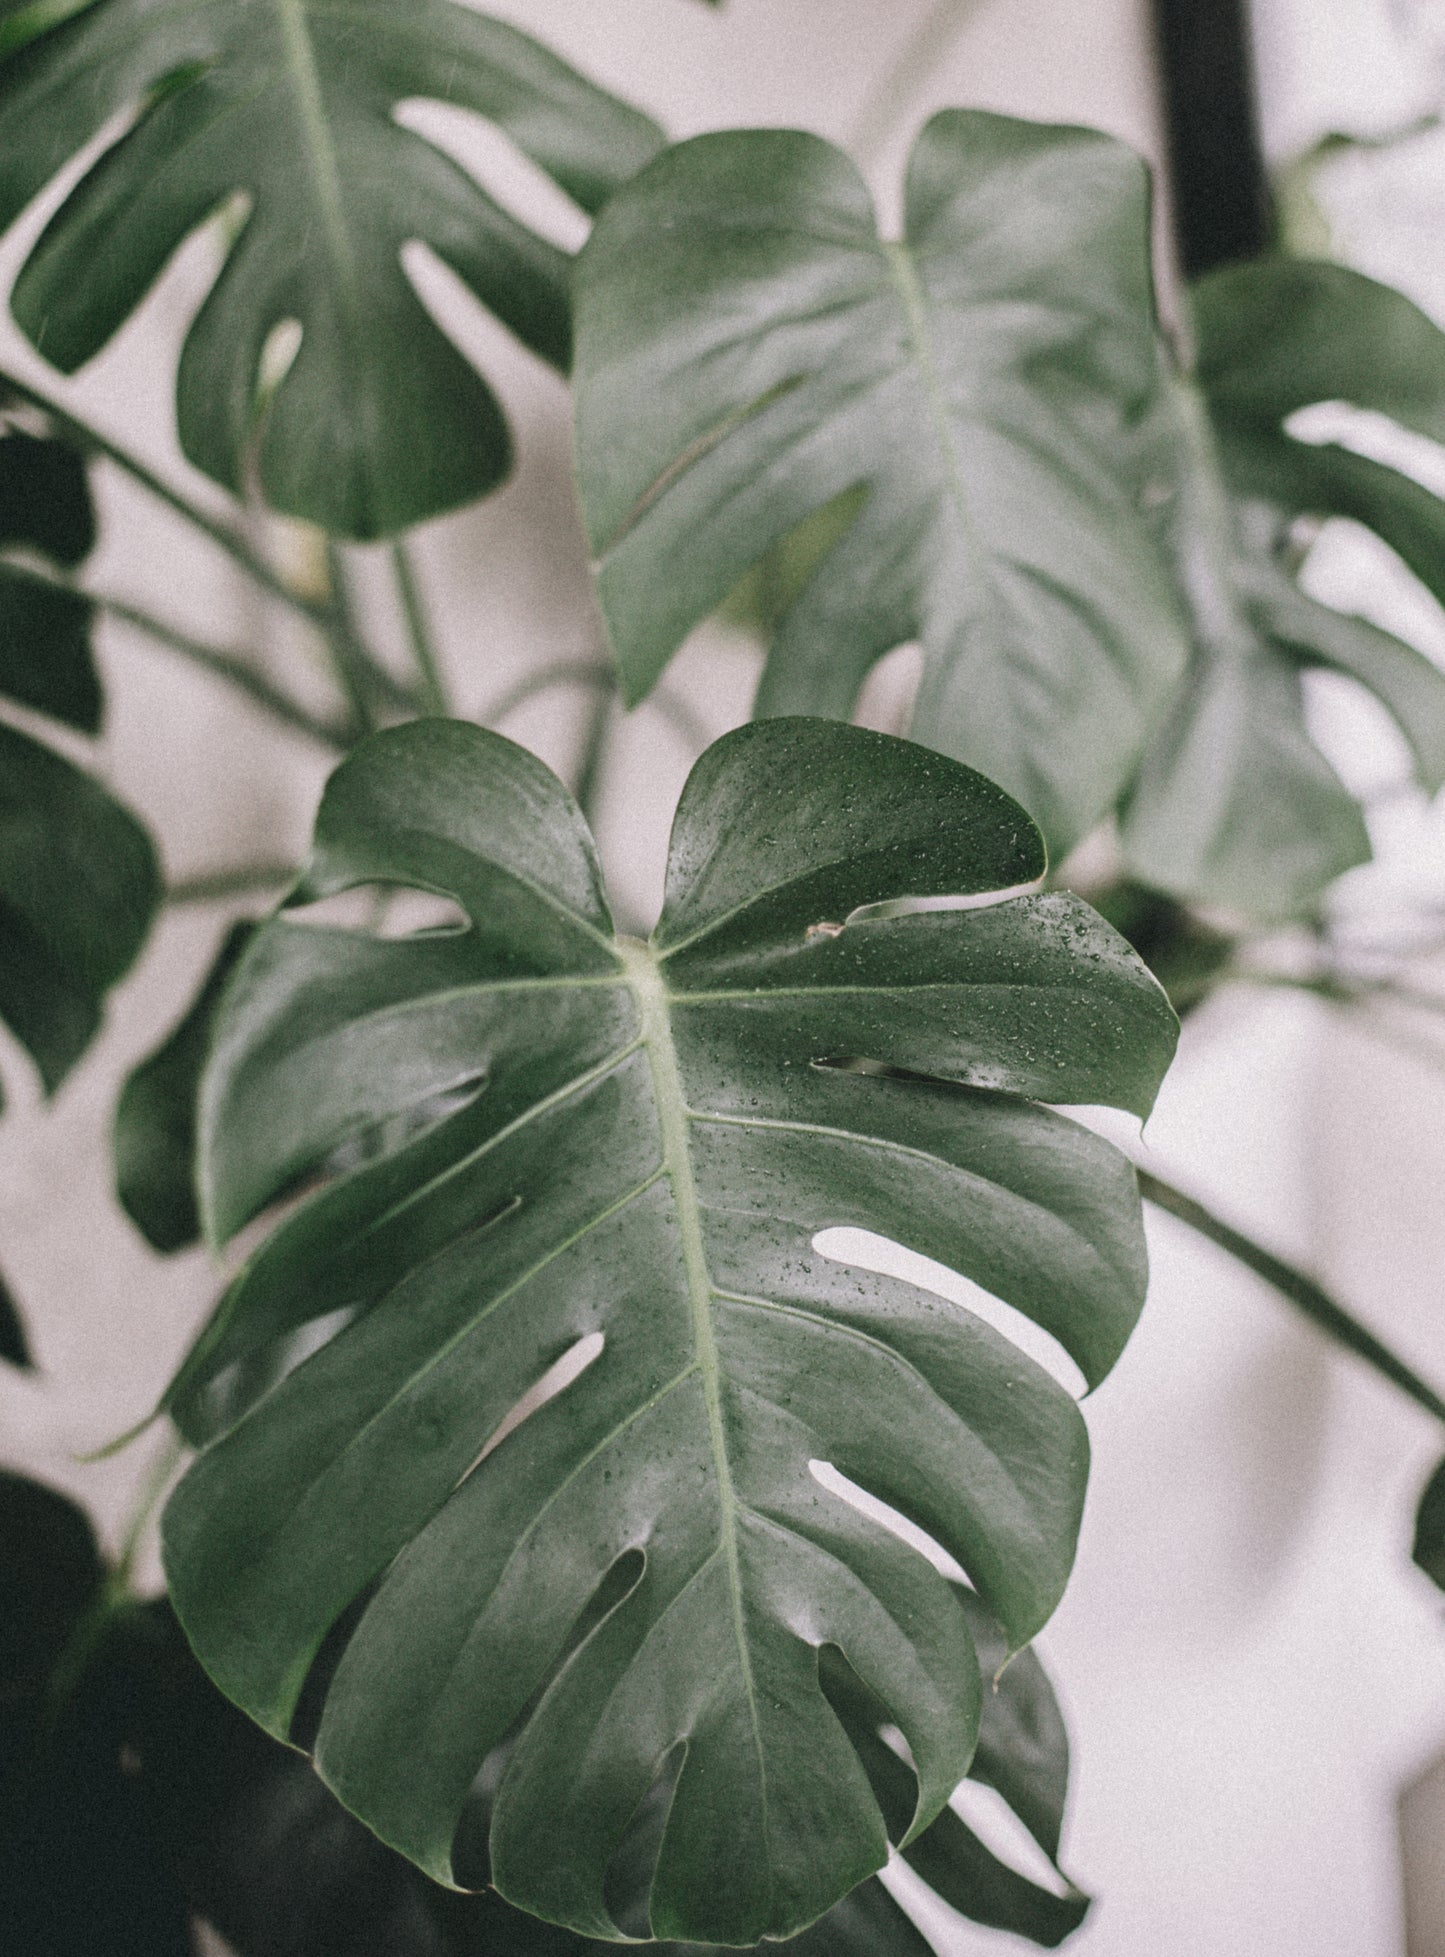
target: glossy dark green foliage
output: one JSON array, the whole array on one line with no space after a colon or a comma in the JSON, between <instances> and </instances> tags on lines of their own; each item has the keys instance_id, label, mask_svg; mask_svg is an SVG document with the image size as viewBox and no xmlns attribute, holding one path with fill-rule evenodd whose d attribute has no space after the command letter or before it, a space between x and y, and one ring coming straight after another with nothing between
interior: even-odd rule
<instances>
[{"instance_id":1,"label":"glossy dark green foliage","mask_svg":"<svg viewBox=\"0 0 1445 1957\"><path fill-rule=\"evenodd\" d=\"M166 1254L198 1242L201 1230L195 1187L196 1120L200 1075L208 1053L212 1021L226 981L254 931L254 925L241 921L229 929L194 1001L164 1043L133 1070L124 1086L116 1109L113 1149L117 1194L124 1209L152 1247Z\"/></svg>"},{"instance_id":2,"label":"glossy dark green foliage","mask_svg":"<svg viewBox=\"0 0 1445 1957\"><path fill-rule=\"evenodd\" d=\"M1429 1479L1418 1504L1412 1555L1414 1561L1438 1587L1445 1590L1445 1462L1442 1462Z\"/></svg>"},{"instance_id":3,"label":"glossy dark green foliage","mask_svg":"<svg viewBox=\"0 0 1445 1957\"><path fill-rule=\"evenodd\" d=\"M23 1322L18 1305L10 1288L0 1275L0 1359L21 1370L33 1370L33 1363Z\"/></svg>"},{"instance_id":4,"label":"glossy dark green foliage","mask_svg":"<svg viewBox=\"0 0 1445 1957\"><path fill-rule=\"evenodd\" d=\"M48 1092L57 1087L99 1027L105 993L131 964L148 928L161 892L154 852L140 825L88 775L34 739L0 720L0 1016L33 1057ZM84 598L28 579L23 566L0 565L0 700L11 700L88 733L98 730L102 696L90 646L92 608ZM82 456L69 444L0 423L0 550L19 547L67 571L83 561L95 541L95 522Z\"/></svg>"},{"instance_id":5,"label":"glossy dark green foliage","mask_svg":"<svg viewBox=\"0 0 1445 1957\"><path fill-rule=\"evenodd\" d=\"M597 591L630 699L644 696L683 637L774 546L849 492L866 492L773 635L757 711L849 713L870 666L900 642L921 641L925 668L913 724L921 739L980 768L1025 803L1057 847L1070 843L1119 796L1186 657L1182 621L1147 510L1155 463L1147 433L1161 378L1148 263L1148 183L1139 160L1103 135L951 111L929 122L908 165L905 241L882 241L865 186L847 157L812 135L772 131L707 135L667 151L610 203L578 263L575 383L580 491L597 567Z\"/></svg>"},{"instance_id":6,"label":"glossy dark green foliage","mask_svg":"<svg viewBox=\"0 0 1445 1957\"><path fill-rule=\"evenodd\" d=\"M1228 268L1203 280L1192 293L1197 374L1178 388L1181 482L1175 537L1182 586L1196 622L1196 651L1182 691L1148 758L1123 817L1123 840L1131 865L1148 883L1265 918L1309 910L1328 881L1370 855L1363 814L1307 733L1300 675L1310 665L1342 672L1374 692L1398 722L1410 745L1417 779L1432 794L1445 782L1445 677L1421 654L1372 624L1315 602L1295 582L1293 524L1300 518L1352 517L1381 535L1439 598L1445 599L1445 503L1398 471L1332 443L1315 446L1285 432L1289 415L1315 403L1341 401L1389 415L1406 428L1445 440L1445 334L1403 296L1340 266L1279 260Z\"/></svg>"},{"instance_id":7,"label":"glossy dark green foliage","mask_svg":"<svg viewBox=\"0 0 1445 1957\"><path fill-rule=\"evenodd\" d=\"M1043 845L1019 808L973 772L910 744L829 722L774 719L729 734L695 768L675 821L665 914L650 946L614 940L590 839L566 791L523 749L460 723L418 722L363 744L327 788L303 898L378 882L453 898L468 927L394 942L280 918L261 929L230 982L203 1097L201 1190L212 1233L223 1239L353 1140L394 1143L300 1207L243 1270L174 1386L181 1407L255 1357L332 1335L204 1452L168 1505L163 1536L176 1608L211 1675L278 1737L290 1733L309 1673L339 1619L344 1650L318 1711L317 1763L347 1805L439 1879L454 1879L453 1840L479 1768L506 1743L487 1839L491 1879L515 1903L592 1936L616 1936L607 1880L651 1788L679 1775L648 1868L653 1933L730 1944L795 1933L883 1862L889 1835L917 1838L968 1766L977 1731L979 1677L959 1599L924 1559L816 1482L808 1463L827 1460L932 1531L959 1559L1017 1648L1057 1602L1072 1556L1087 1455L1078 1409L1052 1379L972 1313L815 1253L817 1232L848 1223L896 1237L968 1274L1053 1332L1093 1381L1116 1357L1142 1300L1145 1272L1134 1177L1121 1156L1038 1101L1149 1106L1175 1037L1165 998L1116 936L1076 900L1055 895L891 915L890 900L1009 890L1039 877ZM886 1817L819 1681L820 1651L835 1645L910 1743L918 1774L906 1812ZM495 1449L488 1444L521 1395L600 1334L601 1356ZM904 1079L849 1068L858 1058L909 1071Z\"/></svg>"},{"instance_id":8,"label":"glossy dark green foliage","mask_svg":"<svg viewBox=\"0 0 1445 1957\"><path fill-rule=\"evenodd\" d=\"M193 1957L188 1908L169 1872L136 1773L140 1683L132 1662L134 1626L112 1614L105 1590L106 1575L89 1524L75 1505L48 1488L0 1471L0 1948L33 1957L75 1957L82 1952L124 1957Z\"/></svg>"},{"instance_id":9,"label":"glossy dark green foliage","mask_svg":"<svg viewBox=\"0 0 1445 1957\"><path fill-rule=\"evenodd\" d=\"M28 736L0 722L0 1016L32 1055L47 1091L54 1091L91 1039L100 1023L104 994L128 969L145 937L161 894L159 874L151 842L136 820L87 774Z\"/></svg>"},{"instance_id":10,"label":"glossy dark green foliage","mask_svg":"<svg viewBox=\"0 0 1445 1957\"><path fill-rule=\"evenodd\" d=\"M39 1484L0 1472L0 1819L0 1932L6 1949L32 1957L163 1957L190 1951L188 1923L199 1916L219 1930L237 1957L585 1957L606 1947L517 1911L493 1892L463 1896L436 1885L343 1810L299 1754L269 1738L219 1694L196 1663L166 1603L137 1604L112 1596L88 1521L71 1502ZM1053 1857L1067 1779L1067 1747L1051 1691L1036 1658L1020 1655L985 1698L975 1776L995 1786ZM785 1949L803 1957L926 1957L929 1948L875 1878ZM980 1850L948 1810L909 1850L916 1867L933 1869L938 1889L987 1922L1007 1871ZM1013 1876L1017 1891L1005 1926L1052 1944L1054 1924L1079 1921L1085 1900L1066 1888L1057 1897ZM966 1605L985 1666L1003 1657L999 1637L970 1598ZM706 1957L700 1946L666 1945L659 1957Z\"/></svg>"},{"instance_id":11,"label":"glossy dark green foliage","mask_svg":"<svg viewBox=\"0 0 1445 1957\"><path fill-rule=\"evenodd\" d=\"M393 110L410 97L450 102L487 117L587 212L651 156L661 138L651 122L590 84L518 30L447 0L94 0L92 5L0 61L0 230L118 113L137 113L65 200L25 262L10 297L16 319L52 364L72 372L110 340L186 237L240 194L248 207L218 280L187 335L177 378L180 440L191 461L240 494L254 455L263 492L275 506L346 537L374 538L495 488L510 468L510 437L492 392L430 319L400 262L407 241L426 242L525 344L561 367L569 360L568 256L521 224L436 147L400 125ZM258 420L260 364L270 333L286 321L301 325L300 351Z\"/></svg>"},{"instance_id":12,"label":"glossy dark green foliage","mask_svg":"<svg viewBox=\"0 0 1445 1957\"><path fill-rule=\"evenodd\" d=\"M92 607L84 597L28 579L23 570L0 561L0 694L92 734L100 727L101 692L90 643ZM95 525L83 459L70 445L0 424L0 551L20 546L69 571L80 563L95 543Z\"/></svg>"}]
</instances>

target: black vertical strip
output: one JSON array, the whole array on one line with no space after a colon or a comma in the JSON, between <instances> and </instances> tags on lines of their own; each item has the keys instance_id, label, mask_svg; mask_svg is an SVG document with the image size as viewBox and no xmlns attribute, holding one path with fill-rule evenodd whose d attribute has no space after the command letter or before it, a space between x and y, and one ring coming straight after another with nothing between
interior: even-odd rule
<instances>
[{"instance_id":1,"label":"black vertical strip","mask_svg":"<svg viewBox=\"0 0 1445 1957\"><path fill-rule=\"evenodd\" d=\"M1191 279L1221 264L1262 255L1271 247L1274 231L1269 184L1260 143L1247 0L1153 0L1178 248L1183 275Z\"/></svg>"}]
</instances>

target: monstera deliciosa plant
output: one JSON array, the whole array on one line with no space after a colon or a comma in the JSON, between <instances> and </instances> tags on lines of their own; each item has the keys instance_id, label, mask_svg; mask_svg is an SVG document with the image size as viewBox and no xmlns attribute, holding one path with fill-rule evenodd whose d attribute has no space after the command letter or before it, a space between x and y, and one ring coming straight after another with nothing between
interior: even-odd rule
<instances>
[{"instance_id":1,"label":"monstera deliciosa plant","mask_svg":"<svg viewBox=\"0 0 1445 1957\"><path fill-rule=\"evenodd\" d=\"M307 863L257 877L282 899L266 917L237 877L194 1005L121 1091L113 1136L118 1197L155 1249L244 1246L159 1409L187 1463L161 1518L168 1597L137 1597L132 1544L109 1569L80 1510L19 1473L0 1478L3 1581L0 1924L18 1952L186 1952L202 1919L241 1957L537 1957L650 1938L692 1952L776 1940L815 1957L903 1957L930 1947L880 1873L895 1852L936 1896L981 1923L1057 1945L1088 1906L1059 1868L1068 1746L1032 1641L1069 1579L1089 1451L1076 1400L1007 1330L1032 1320L1094 1386L1120 1355L1147 1289L1136 1171L1067 1106L1149 1112L1188 1007L1280 919L1310 927L1329 956L1321 893L1369 850L1362 810L1310 738L1303 675L1326 666L1365 684L1399 723L1425 789L1445 783L1445 680L1421 654L1298 582L1314 527L1336 514L1367 524L1445 599L1445 509L1397 469L1299 434L1298 409L1343 400L1445 439L1445 337L1404 298L1338 266L1279 260L1223 269L1191 293L1186 360L1156 323L1145 167L1112 139L958 108L926 124L908 161L901 236L885 236L850 158L808 132L724 130L680 144L513 26L445 0L11 0L0 6L0 230L51 197L8 299L36 354L66 374L106 347L188 236L209 230L215 274L173 358L180 451L234 500L228 517L100 432L39 379L0 373L0 1016L54 1094L168 901L152 841L85 758L104 711L92 635L115 616L335 754ZM602 733L570 790L525 748L454 715L403 533L500 485L513 447L496 395L419 298L403 249L424 243L523 344L571 377L579 496L611 661L597 717L652 693L688 633L724 606L762 645L754 717L699 753L674 816L662 913L649 937L615 925L591 829ZM89 575L92 469L119 471L204 535L327 655L333 693L107 594ZM405 119L416 100L484 117L596 225L574 261ZM1144 1191L1233 1252L1444 1419L1445 1405L1317 1287L1160 1182ZM388 664L348 581L347 545L389 539L413 665ZM923 655L908 738L849 724L871 668L908 642ZM967 1777L994 1790L1052 1868L1026 1874L950 1805ZM293 580L246 519L261 505L328 544L329 580ZM869 1232L954 1274L949 1297L890 1272L838 1231ZM1076 895L1067 852L1104 831L1116 869ZM0 1353L30 1364L22 1306L0 1287ZM1439 1496L1422 1509L1420 1561L1439 1565Z\"/></svg>"}]
</instances>

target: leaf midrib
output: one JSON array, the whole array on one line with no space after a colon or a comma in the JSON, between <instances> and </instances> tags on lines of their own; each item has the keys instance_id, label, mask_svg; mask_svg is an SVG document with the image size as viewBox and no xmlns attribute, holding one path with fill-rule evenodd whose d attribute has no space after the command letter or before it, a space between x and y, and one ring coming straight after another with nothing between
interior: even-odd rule
<instances>
[{"instance_id":1,"label":"leaf midrib","mask_svg":"<svg viewBox=\"0 0 1445 1957\"><path fill-rule=\"evenodd\" d=\"M620 945L627 976L638 1004L644 1045L650 1062L662 1144L663 1171L672 1186L682 1245L698 1371L708 1418L710 1445L719 1494L719 1528L727 1575L733 1629L757 1762L763 1837L769 1839L767 1762L762 1740L758 1700L743 1612L737 1526L739 1508L726 1441L721 1404L721 1365L712 1318L714 1289L706 1260L701 1204L692 1167L688 1108L670 1022L670 996L654 953L643 944Z\"/></svg>"},{"instance_id":2,"label":"leaf midrib","mask_svg":"<svg viewBox=\"0 0 1445 1957\"><path fill-rule=\"evenodd\" d=\"M337 159L331 141L310 32L304 16L302 0L273 0L286 56L287 73L296 107L303 146L311 163L329 254L351 312L356 295L356 267L345 217Z\"/></svg>"}]
</instances>

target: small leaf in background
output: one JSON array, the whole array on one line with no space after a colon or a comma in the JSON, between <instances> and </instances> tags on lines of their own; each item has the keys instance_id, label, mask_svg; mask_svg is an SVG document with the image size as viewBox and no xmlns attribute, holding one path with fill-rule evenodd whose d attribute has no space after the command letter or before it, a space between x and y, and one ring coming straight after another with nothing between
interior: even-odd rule
<instances>
[{"instance_id":1,"label":"small leaf in background","mask_svg":"<svg viewBox=\"0 0 1445 1957\"><path fill-rule=\"evenodd\" d=\"M1423 1492L1418 1506L1412 1556L1414 1561L1440 1589L1445 1589L1445 1461L1432 1474Z\"/></svg>"},{"instance_id":2,"label":"small leaf in background","mask_svg":"<svg viewBox=\"0 0 1445 1957\"><path fill-rule=\"evenodd\" d=\"M300 1735L347 1806L439 1880L491 1881L510 1901L589 1936L616 1937L612 1872L631 1842L654 1935L704 1943L794 1935L937 1819L977 1740L980 1687L963 1604L930 1563L815 1479L825 1461L932 1532L965 1568L1013 1648L1027 1642L1058 1600L1073 1554L1088 1448L1071 1395L972 1312L818 1253L818 1232L845 1225L881 1232L966 1274L1054 1334L1091 1382L1108 1370L1132 1327L1146 1284L1137 1190L1122 1156L1039 1100L1149 1107L1176 1035L1165 997L1119 939L1076 898L1044 895L899 913L897 902L1017 889L1043 871L1042 841L1017 804L973 772L912 744L828 721L774 719L727 735L694 768L675 821L664 915L650 946L614 939L592 842L568 793L530 754L461 723L417 722L365 742L331 779L299 901L394 884L453 899L469 926L394 940L277 917L258 931L227 987L202 1098L202 1208L222 1239L355 1141L430 1108L296 1209L245 1266L173 1385L176 1406L311 1330L314 1350L201 1453L166 1509L164 1551L176 1608L211 1675L279 1739ZM825 1646L841 1653L880 1722L907 1737L907 1798L888 1797L838 1722L819 1670ZM453 1849L480 1769L502 1747L485 1826ZM513 1407L566 1359L572 1382L502 1440ZM324 1682L306 1682L340 1618Z\"/></svg>"},{"instance_id":3,"label":"small leaf in background","mask_svg":"<svg viewBox=\"0 0 1445 1957\"><path fill-rule=\"evenodd\" d=\"M29 580L23 568L0 561L0 694L91 734L99 729L102 694L91 647L92 606L83 596ZM75 568L94 546L95 524L83 458L70 444L5 426L0 419L0 550L17 547L32 550L66 571Z\"/></svg>"},{"instance_id":4,"label":"small leaf in background","mask_svg":"<svg viewBox=\"0 0 1445 1957\"><path fill-rule=\"evenodd\" d=\"M4 1278L0 1275L0 1359L21 1370L33 1370L34 1364L30 1352L23 1321L15 1298Z\"/></svg>"},{"instance_id":5,"label":"small leaf in background","mask_svg":"<svg viewBox=\"0 0 1445 1957\"><path fill-rule=\"evenodd\" d=\"M1445 600L1445 503L1396 470L1331 441L1317 446L1288 432L1284 423L1302 407L1340 401L1388 415L1413 432L1445 439L1445 334L1403 296L1341 266L1272 259L1228 268L1200 280L1191 293L1197 357L1195 377L1175 385L1181 489L1175 532L1180 580L1195 622L1195 651L1178 696L1150 747L1122 811L1122 839L1129 866L1141 879L1178 895L1266 919L1309 913L1327 883L1371 854L1363 813L1308 734L1300 674L1312 665L1347 674L1373 692L1402 727L1421 787L1434 794L1445 782L1445 677L1424 655L1369 622L1320 604L1300 589L1292 569L1294 520L1349 517L1372 528L1433 591Z\"/></svg>"},{"instance_id":6,"label":"small leaf in background","mask_svg":"<svg viewBox=\"0 0 1445 1957\"><path fill-rule=\"evenodd\" d=\"M390 533L494 489L511 468L511 440L494 394L433 321L402 265L403 246L418 240L431 248L524 343L561 368L570 360L569 256L518 222L443 152L396 120L397 104L413 98L453 104L487 117L587 213L651 156L662 138L650 120L598 89L517 29L447 0L359 0L341 13L317 0L242 0L200 8L180 0L99 0L0 61L0 232L119 113L136 113L62 203L22 266L10 300L16 319L51 363L71 373L110 341L186 238L239 195L247 204L218 280L187 334L178 372L178 433L190 460L240 495L255 451L261 489L273 507L360 540ZM266 401L257 441L262 356L274 332L299 324L299 352Z\"/></svg>"},{"instance_id":7,"label":"small leaf in background","mask_svg":"<svg viewBox=\"0 0 1445 1957\"><path fill-rule=\"evenodd\" d=\"M88 775L29 737L0 722L0 1015L34 1058L47 1091L54 1092L99 1025L104 993L127 971L144 940L162 892L153 847L139 823Z\"/></svg>"},{"instance_id":8,"label":"small leaf in background","mask_svg":"<svg viewBox=\"0 0 1445 1957\"><path fill-rule=\"evenodd\" d=\"M197 1099L201 1072L208 1053L213 1018L227 979L254 932L254 925L241 921L230 928L190 1008L163 1044L131 1072L123 1088L116 1111L113 1144L117 1194L124 1209L152 1247L166 1254L198 1242L201 1232L195 1189L195 1152Z\"/></svg>"},{"instance_id":9,"label":"small leaf in background","mask_svg":"<svg viewBox=\"0 0 1445 1957\"><path fill-rule=\"evenodd\" d=\"M609 203L578 263L576 394L579 483L603 612L630 699L644 697L687 632L822 510L848 518L802 589L787 593L757 705L760 713L821 712L847 717L870 667L897 644L921 640L925 667L913 725L921 739L996 778L1032 812L1058 854L1109 807L1124 785L1187 654L1182 618L1145 504L1157 485L1144 435L1161 379L1150 286L1147 177L1137 157L1098 133L951 111L928 123L909 162L905 241L881 240L866 189L849 159L815 136L777 131L712 134L670 149Z\"/></svg>"}]
</instances>

